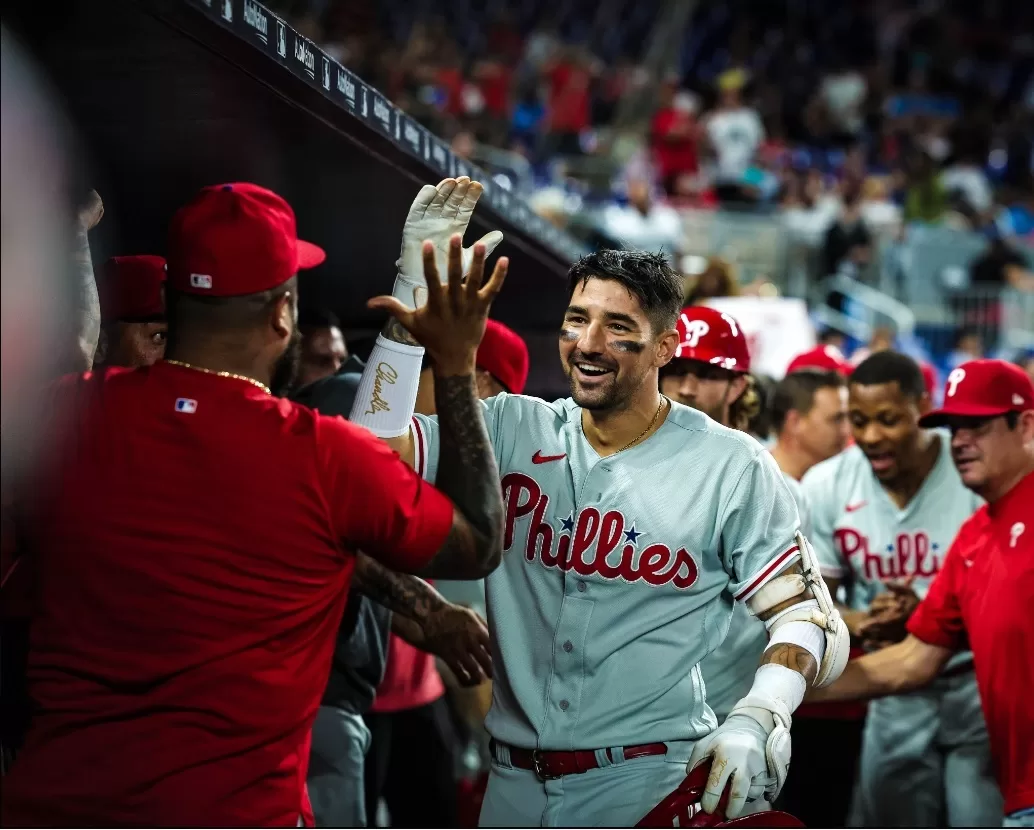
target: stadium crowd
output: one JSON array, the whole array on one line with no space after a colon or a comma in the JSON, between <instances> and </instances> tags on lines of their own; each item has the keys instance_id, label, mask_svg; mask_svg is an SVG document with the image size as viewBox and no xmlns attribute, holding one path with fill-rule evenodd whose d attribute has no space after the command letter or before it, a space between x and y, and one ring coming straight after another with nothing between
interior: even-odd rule
<instances>
[{"instance_id":1,"label":"stadium crowd","mask_svg":"<svg viewBox=\"0 0 1034 830\"><path fill-rule=\"evenodd\" d=\"M934 228L955 230L959 253L922 309L933 321L927 349L897 344L937 366L940 384L957 361L956 352L1030 360L1032 343L1001 343L1001 306L1019 293L1024 311L1012 328L1034 324L1034 97L1034 23L1026 8L973 2L920 3L907 0L847 4L833 12L822 2L773 6L766 2L698 3L664 63L655 63L653 26L663 19L656 4L504 3L441 4L285 1L278 6L297 26L436 133L451 140L453 149L524 194L541 214L592 243L663 251L711 297L717 290L746 295L770 286L817 301L820 281L838 273L879 287L904 304L917 306L914 283L941 280L941 273L909 272L910 244ZM715 246L706 237L711 215L728 210L764 217L789 255L802 261L807 282L793 289L785 283L785 263L768 261L746 272L736 258L760 225L727 223L734 240ZM852 316L852 305L834 293L831 308Z\"/></svg>"}]
</instances>

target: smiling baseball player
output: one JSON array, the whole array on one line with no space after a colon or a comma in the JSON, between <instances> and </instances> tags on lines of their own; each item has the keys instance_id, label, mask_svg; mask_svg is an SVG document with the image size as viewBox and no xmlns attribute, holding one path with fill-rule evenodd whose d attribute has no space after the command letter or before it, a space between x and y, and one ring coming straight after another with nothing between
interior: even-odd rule
<instances>
[{"instance_id":1,"label":"smiling baseball player","mask_svg":"<svg viewBox=\"0 0 1034 830\"><path fill-rule=\"evenodd\" d=\"M800 530L797 509L772 459L757 442L659 394L658 369L670 360L680 341L674 326L681 306L682 281L662 258L642 252L604 251L581 259L569 272L569 297L558 344L573 396L553 403L503 393L484 402L484 419L498 459L506 509L503 563L486 581L495 670L493 704L485 725L493 738L494 761L480 822L486 826L629 826L640 819L700 763L714 759L702 807L713 813L728 782L732 784L727 816L748 812L778 792L789 764L789 719L809 685L824 685L840 674L847 655L847 635ZM441 338L436 300L410 311L448 268L449 293L463 290L460 240L482 187L462 177L420 191L407 220L394 296L370 303L393 314L368 363L352 417L383 437L430 480L437 476L439 432L435 418L411 417L422 348ZM724 637L735 597L766 623L770 639L750 690L719 728L707 704L698 664ZM476 284L485 255L499 240L487 237L462 255Z\"/></svg>"},{"instance_id":2,"label":"smiling baseball player","mask_svg":"<svg viewBox=\"0 0 1034 830\"><path fill-rule=\"evenodd\" d=\"M921 430L919 418L930 405L920 367L908 356L886 350L868 357L849 377L849 416L856 445L809 470L802 482L810 513L815 549L833 596L844 581L850 585L844 619L856 641L875 647L904 639L906 621L936 576L958 530L980 505L982 500L964 486L951 460L950 436L946 432ZM858 780L852 812L852 824L865 827L996 826L1001 823L1002 801L992 774L989 744L973 669L972 655L969 651L954 655L937 680L926 689L871 702L866 720Z\"/></svg>"}]
</instances>

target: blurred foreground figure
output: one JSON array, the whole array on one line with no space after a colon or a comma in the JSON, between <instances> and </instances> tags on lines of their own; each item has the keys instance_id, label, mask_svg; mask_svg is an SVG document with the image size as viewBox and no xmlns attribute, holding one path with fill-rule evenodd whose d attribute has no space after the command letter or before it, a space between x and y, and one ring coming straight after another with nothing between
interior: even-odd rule
<instances>
[{"instance_id":1,"label":"blurred foreground figure","mask_svg":"<svg viewBox=\"0 0 1034 830\"><path fill-rule=\"evenodd\" d=\"M71 324L74 294L68 278L69 222L62 129L25 57L7 31L3 29L0 82L0 132L0 183L2 187L2 321L0 410L2 446L3 491L28 462L41 437L36 431L40 388L60 371L61 353L54 345L62 342Z\"/></svg>"}]
</instances>

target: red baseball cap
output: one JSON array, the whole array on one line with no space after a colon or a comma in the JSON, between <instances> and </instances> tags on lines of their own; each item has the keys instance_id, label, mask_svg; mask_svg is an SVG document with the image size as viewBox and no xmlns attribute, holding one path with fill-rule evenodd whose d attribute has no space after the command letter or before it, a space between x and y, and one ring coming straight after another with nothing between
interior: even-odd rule
<instances>
[{"instance_id":1,"label":"red baseball cap","mask_svg":"<svg viewBox=\"0 0 1034 830\"><path fill-rule=\"evenodd\" d=\"M949 373L946 383L944 401L942 408L927 413L919 419L922 427L940 426L954 416L971 417L991 417L1034 409L1034 384L1026 373L1019 367L1002 360L982 359L963 363Z\"/></svg>"},{"instance_id":2,"label":"red baseball cap","mask_svg":"<svg viewBox=\"0 0 1034 830\"><path fill-rule=\"evenodd\" d=\"M315 267L325 260L325 252L317 246L298 239L294 212L284 199L267 189L251 183L230 183L203 188L195 198L173 216L169 234L168 281L177 291L199 295L223 297L249 295L272 289L284 283L300 270Z\"/></svg>"},{"instance_id":3,"label":"red baseball cap","mask_svg":"<svg viewBox=\"0 0 1034 830\"><path fill-rule=\"evenodd\" d=\"M506 326L494 320L488 320L484 336L478 349L476 357L476 366L492 374L510 393L521 394L525 387L529 371L529 355L527 345L518 334Z\"/></svg>"},{"instance_id":4,"label":"red baseball cap","mask_svg":"<svg viewBox=\"0 0 1034 830\"><path fill-rule=\"evenodd\" d=\"M750 356L746 338L737 321L729 314L707 306L689 306L683 309L676 324L676 328L680 341L673 359L688 359L713 364L734 372L747 373L750 369Z\"/></svg>"},{"instance_id":5,"label":"red baseball cap","mask_svg":"<svg viewBox=\"0 0 1034 830\"><path fill-rule=\"evenodd\" d=\"M97 283L101 309L102 322L107 323L119 320L151 320L165 318L165 305L162 287L166 279L166 260L159 256L142 255L109 258L102 266Z\"/></svg>"},{"instance_id":6,"label":"red baseball cap","mask_svg":"<svg viewBox=\"0 0 1034 830\"><path fill-rule=\"evenodd\" d=\"M851 371L851 367L840 350L831 345L817 347L796 356L790 363L786 371L787 374L804 369L816 369L824 371L834 371L846 376Z\"/></svg>"}]
</instances>

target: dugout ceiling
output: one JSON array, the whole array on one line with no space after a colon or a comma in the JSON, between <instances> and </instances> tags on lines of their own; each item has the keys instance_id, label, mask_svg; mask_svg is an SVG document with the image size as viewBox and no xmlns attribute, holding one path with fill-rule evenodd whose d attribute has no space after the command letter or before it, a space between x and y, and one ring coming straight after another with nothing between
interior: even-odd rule
<instances>
[{"instance_id":1,"label":"dugout ceiling","mask_svg":"<svg viewBox=\"0 0 1034 830\"><path fill-rule=\"evenodd\" d=\"M89 179L105 200L106 214L93 242L96 261L117 253L164 253L166 224L173 211L205 184L238 180L256 181L284 195L297 211L300 234L327 249L328 263L309 273L302 285L303 304L333 307L354 335L373 331L380 323L363 305L373 293L390 293L404 215L419 186L450 175L477 174L477 169L451 155L447 146L253 0L3 0L3 20L33 53L78 130ZM567 265L582 252L579 245L533 214L523 202L489 183L467 241L494 227L507 236L498 252L511 257L510 277L492 314L530 337L534 366L549 360L546 376L530 385L540 391L556 388L554 332L564 304L563 278Z\"/></svg>"}]
</instances>

